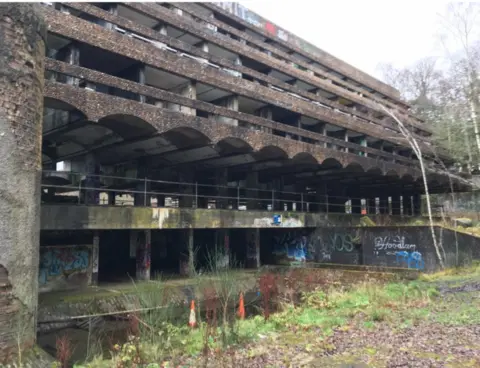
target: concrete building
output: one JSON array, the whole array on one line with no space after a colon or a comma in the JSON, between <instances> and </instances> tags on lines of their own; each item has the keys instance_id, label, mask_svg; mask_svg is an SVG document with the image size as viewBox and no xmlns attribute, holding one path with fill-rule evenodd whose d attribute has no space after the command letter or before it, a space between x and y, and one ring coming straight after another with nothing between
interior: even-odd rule
<instances>
[{"instance_id":1,"label":"concrete building","mask_svg":"<svg viewBox=\"0 0 480 368\"><path fill-rule=\"evenodd\" d=\"M363 215L418 216L423 185L418 161L395 122L383 109L387 108L409 127L425 154L430 168L434 169L430 127L410 113L409 106L401 100L398 91L312 45L236 3L43 3L40 9L48 29L45 39L40 254L38 280L40 292L76 288L101 282L119 282L130 277L146 281L158 273L187 274L190 266L205 267L206 254L215 249L223 255L216 261L226 263L234 259L243 267L254 267L283 259L302 261L323 261L307 254L302 242L309 229L338 224L357 225ZM277 258L274 239L285 228L296 228L298 244ZM428 180L431 192L440 192L449 187L448 178L429 170ZM448 154L438 150L436 154L449 164ZM344 262L358 262L357 256L337 259ZM191 259L195 247L199 249L196 260ZM456 190L463 190L461 183L453 182Z\"/></svg>"}]
</instances>

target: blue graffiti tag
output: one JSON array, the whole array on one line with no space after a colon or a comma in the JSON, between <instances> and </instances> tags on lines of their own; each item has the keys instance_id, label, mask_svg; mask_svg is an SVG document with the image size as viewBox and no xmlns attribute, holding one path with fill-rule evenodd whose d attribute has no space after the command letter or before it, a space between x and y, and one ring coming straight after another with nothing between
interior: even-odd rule
<instances>
[{"instance_id":1,"label":"blue graffiti tag","mask_svg":"<svg viewBox=\"0 0 480 368\"><path fill-rule=\"evenodd\" d=\"M396 257L396 262L400 265L405 265L409 268L423 270L425 266L425 264L421 253L417 251L410 252L404 251L399 251L395 253Z\"/></svg>"},{"instance_id":2,"label":"blue graffiti tag","mask_svg":"<svg viewBox=\"0 0 480 368\"><path fill-rule=\"evenodd\" d=\"M59 249L49 249L41 253L40 261L39 284L44 285L48 282L49 278L79 272L86 272L89 266L89 252L86 250L74 250L66 248L61 248Z\"/></svg>"}]
</instances>

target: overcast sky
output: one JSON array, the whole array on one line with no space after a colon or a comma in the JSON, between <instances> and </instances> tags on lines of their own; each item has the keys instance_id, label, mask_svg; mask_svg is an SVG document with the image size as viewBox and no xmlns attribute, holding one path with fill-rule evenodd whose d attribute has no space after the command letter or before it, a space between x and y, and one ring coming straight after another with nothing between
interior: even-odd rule
<instances>
[{"instance_id":1,"label":"overcast sky","mask_svg":"<svg viewBox=\"0 0 480 368\"><path fill-rule=\"evenodd\" d=\"M448 2L441 0L394 1L390 0L379 1L367 0L275 0L244 0L239 2L243 5L280 26L339 58L372 75L380 77L377 66L381 62L390 62L399 67L406 66L423 57L439 55L443 52L438 36L439 24L439 13L444 13Z\"/></svg>"}]
</instances>

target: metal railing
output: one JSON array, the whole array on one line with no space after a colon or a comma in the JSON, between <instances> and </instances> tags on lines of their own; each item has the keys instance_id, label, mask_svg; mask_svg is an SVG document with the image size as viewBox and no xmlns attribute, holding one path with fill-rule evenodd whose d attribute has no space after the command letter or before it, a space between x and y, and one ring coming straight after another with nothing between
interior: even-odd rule
<instances>
[{"instance_id":1,"label":"metal railing","mask_svg":"<svg viewBox=\"0 0 480 368\"><path fill-rule=\"evenodd\" d=\"M303 192L295 192L271 189L247 187L240 184L232 185L218 185L194 182L182 182L118 176L89 174L66 171L43 171L42 180L42 203L61 204L127 206L192 208L242 210L286 211L311 212L342 213L363 215L370 214L410 215L415 213L411 197L399 198L392 198L388 203L386 198L381 201L377 198L360 198ZM57 184L61 180L63 184Z\"/></svg>"}]
</instances>

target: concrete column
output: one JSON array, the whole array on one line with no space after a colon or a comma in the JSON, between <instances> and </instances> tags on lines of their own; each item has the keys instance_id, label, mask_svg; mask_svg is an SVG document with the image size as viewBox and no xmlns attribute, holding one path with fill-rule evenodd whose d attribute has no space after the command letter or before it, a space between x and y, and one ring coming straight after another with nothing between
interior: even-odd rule
<instances>
[{"instance_id":1,"label":"concrete column","mask_svg":"<svg viewBox=\"0 0 480 368\"><path fill-rule=\"evenodd\" d=\"M283 180L282 178L278 178L273 180L274 181L270 184L273 190L273 195L274 201L272 210L275 211L284 211L284 201L283 203L281 196L282 198L283 184Z\"/></svg>"},{"instance_id":2,"label":"concrete column","mask_svg":"<svg viewBox=\"0 0 480 368\"><path fill-rule=\"evenodd\" d=\"M267 106L268 107L263 107L255 111L255 114L261 117L266 119L271 120L273 119L273 113L271 108ZM268 133L272 133L272 129L266 127L262 127L261 130L262 131Z\"/></svg>"},{"instance_id":3,"label":"concrete column","mask_svg":"<svg viewBox=\"0 0 480 368\"><path fill-rule=\"evenodd\" d=\"M171 90L172 92L191 99L196 99L196 81L190 81L186 83L176 87ZM172 103L165 103L168 107L171 110L183 113L189 115L196 115L196 109L176 104Z\"/></svg>"},{"instance_id":4,"label":"concrete column","mask_svg":"<svg viewBox=\"0 0 480 368\"><path fill-rule=\"evenodd\" d=\"M392 215L397 215L397 216L401 215L401 209L400 196L398 195L392 195Z\"/></svg>"},{"instance_id":5,"label":"concrete column","mask_svg":"<svg viewBox=\"0 0 480 368\"><path fill-rule=\"evenodd\" d=\"M412 199L411 195L407 194L409 195L403 195L403 212L404 216L412 216Z\"/></svg>"},{"instance_id":6,"label":"concrete column","mask_svg":"<svg viewBox=\"0 0 480 368\"><path fill-rule=\"evenodd\" d=\"M182 208L192 208L195 203L195 199L194 195L195 195L194 172L183 172L178 175L178 181L185 184L180 185L180 190L184 195L180 197L179 202L179 206Z\"/></svg>"},{"instance_id":7,"label":"concrete column","mask_svg":"<svg viewBox=\"0 0 480 368\"><path fill-rule=\"evenodd\" d=\"M99 260L99 246L100 240L99 231L95 231L93 235L92 250L92 270L91 285L98 285Z\"/></svg>"},{"instance_id":8,"label":"concrete column","mask_svg":"<svg viewBox=\"0 0 480 368\"><path fill-rule=\"evenodd\" d=\"M151 198L150 194L148 194L151 190L151 182L147 179L148 169L144 160L139 160L137 164L137 180L135 184L135 189L136 193L134 195L134 206L151 206Z\"/></svg>"},{"instance_id":9,"label":"concrete column","mask_svg":"<svg viewBox=\"0 0 480 368\"><path fill-rule=\"evenodd\" d=\"M130 230L135 234L130 238L135 242L136 264L136 280L150 280L151 254L151 230Z\"/></svg>"},{"instance_id":10,"label":"concrete column","mask_svg":"<svg viewBox=\"0 0 480 368\"><path fill-rule=\"evenodd\" d=\"M140 84L145 85L146 81L145 76L145 64L144 66L143 64L139 66L136 72L137 75L136 76L137 82ZM142 103L145 103L146 101L146 96L144 95L138 95L138 101Z\"/></svg>"},{"instance_id":11,"label":"concrete column","mask_svg":"<svg viewBox=\"0 0 480 368\"><path fill-rule=\"evenodd\" d=\"M375 198L367 198L367 214L370 215L376 215L376 202Z\"/></svg>"},{"instance_id":12,"label":"concrete column","mask_svg":"<svg viewBox=\"0 0 480 368\"><path fill-rule=\"evenodd\" d=\"M229 201L226 197L229 195L227 186L228 184L228 170L225 168L221 169L217 169L215 173L216 179L215 185L217 185L216 192L218 197L224 197L222 198L216 198L216 209L227 209L229 205Z\"/></svg>"},{"instance_id":13,"label":"concrete column","mask_svg":"<svg viewBox=\"0 0 480 368\"><path fill-rule=\"evenodd\" d=\"M80 54L78 46L75 42L72 42L68 47L68 52L66 61L68 64L75 65L80 65ZM79 82L79 79L71 76L67 76L67 84L78 86Z\"/></svg>"},{"instance_id":14,"label":"concrete column","mask_svg":"<svg viewBox=\"0 0 480 368\"><path fill-rule=\"evenodd\" d=\"M359 198L353 198L351 199L352 209L352 214L361 214L361 199Z\"/></svg>"},{"instance_id":15,"label":"concrete column","mask_svg":"<svg viewBox=\"0 0 480 368\"><path fill-rule=\"evenodd\" d=\"M97 189L100 183L100 179L98 175L100 174L100 166L97 162L93 154L86 154L85 161L85 169L86 177L84 183L85 183L84 198L84 203L88 205L99 205L99 193Z\"/></svg>"},{"instance_id":16,"label":"concrete column","mask_svg":"<svg viewBox=\"0 0 480 368\"><path fill-rule=\"evenodd\" d=\"M216 267L219 268L228 268L230 265L230 238L229 229L217 229L216 234L216 252L217 250L216 259L217 262Z\"/></svg>"},{"instance_id":17,"label":"concrete column","mask_svg":"<svg viewBox=\"0 0 480 368\"><path fill-rule=\"evenodd\" d=\"M254 229L247 229L246 232L247 256L247 261L246 268L258 268L261 266L260 257L260 228Z\"/></svg>"},{"instance_id":18,"label":"concrete column","mask_svg":"<svg viewBox=\"0 0 480 368\"><path fill-rule=\"evenodd\" d=\"M389 207L388 197L380 197L380 214L390 214Z\"/></svg>"},{"instance_id":19,"label":"concrete column","mask_svg":"<svg viewBox=\"0 0 480 368\"><path fill-rule=\"evenodd\" d=\"M217 102L219 105L227 108L231 110L238 111L239 107L239 100L238 95L232 95L221 99ZM223 123L234 126L238 126L238 120L222 116L216 115L216 120Z\"/></svg>"},{"instance_id":20,"label":"concrete column","mask_svg":"<svg viewBox=\"0 0 480 368\"><path fill-rule=\"evenodd\" d=\"M251 199L247 201L247 210L256 210L262 207L259 204L258 195L258 191L257 189L259 184L258 181L258 171L248 171L246 178L246 188L248 188L246 191L246 197Z\"/></svg>"},{"instance_id":21,"label":"concrete column","mask_svg":"<svg viewBox=\"0 0 480 368\"><path fill-rule=\"evenodd\" d=\"M194 232L193 228L189 228L182 231L182 244L181 244L183 251L181 252L181 256L179 260L180 275L192 277L195 276L195 267Z\"/></svg>"},{"instance_id":22,"label":"concrete column","mask_svg":"<svg viewBox=\"0 0 480 368\"><path fill-rule=\"evenodd\" d=\"M413 203L413 215L416 216L420 216L421 214L421 195L419 194L414 194L412 199Z\"/></svg>"},{"instance_id":23,"label":"concrete column","mask_svg":"<svg viewBox=\"0 0 480 368\"><path fill-rule=\"evenodd\" d=\"M41 156L43 105L44 59L46 30L41 11L36 3L0 3L0 190L0 362L12 351L17 351L18 347L25 349L34 344L36 337L36 315L38 296L39 252ZM21 323L23 333L19 335L18 323Z\"/></svg>"}]
</instances>

